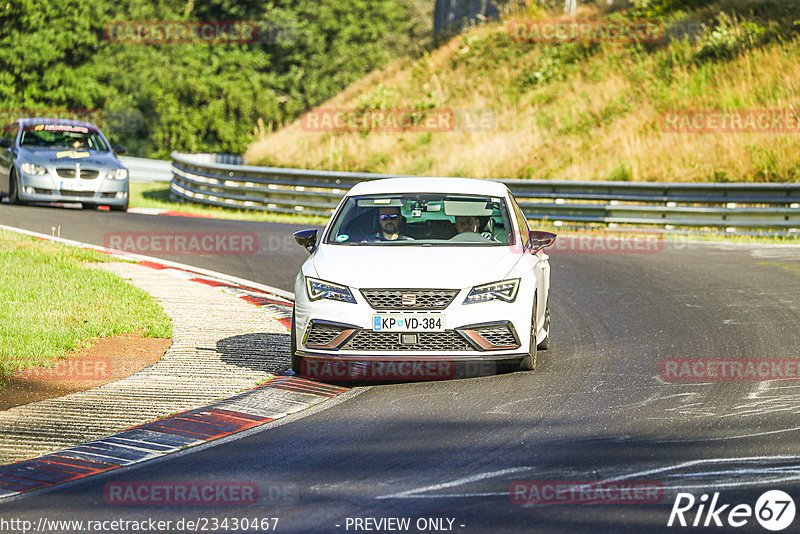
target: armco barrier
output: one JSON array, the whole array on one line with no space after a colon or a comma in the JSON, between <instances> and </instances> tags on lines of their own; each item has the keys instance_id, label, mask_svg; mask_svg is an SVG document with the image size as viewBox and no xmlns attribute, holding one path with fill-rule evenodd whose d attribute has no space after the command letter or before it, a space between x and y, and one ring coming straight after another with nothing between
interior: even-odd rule
<instances>
[{"instance_id":1,"label":"armco barrier","mask_svg":"<svg viewBox=\"0 0 800 534\"><path fill-rule=\"evenodd\" d=\"M571 222L640 225L735 228L765 228L792 231L800 228L800 183L686 183L520 180L500 180L511 189L529 219ZM193 155L174 152L172 156L172 173L171 192L183 200L222 207L251 209L285 213L301 213L329 216L347 190L359 181L402 176L381 174L323 171L251 166L223 162L235 161L235 156L209 154ZM413 177L422 180L429 177Z\"/></svg>"}]
</instances>

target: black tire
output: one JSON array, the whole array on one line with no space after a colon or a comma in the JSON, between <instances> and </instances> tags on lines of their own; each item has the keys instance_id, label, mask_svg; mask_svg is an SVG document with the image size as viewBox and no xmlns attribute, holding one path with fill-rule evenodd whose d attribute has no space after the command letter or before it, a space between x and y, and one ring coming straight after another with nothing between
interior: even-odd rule
<instances>
[{"instance_id":1,"label":"black tire","mask_svg":"<svg viewBox=\"0 0 800 534\"><path fill-rule=\"evenodd\" d=\"M531 328L529 348L529 354L524 357L523 358L519 366L520 370L527 371L534 370L536 365L537 348L536 339L536 328L537 318L536 314L537 306L537 301L538 295L535 293L532 311Z\"/></svg>"},{"instance_id":2,"label":"black tire","mask_svg":"<svg viewBox=\"0 0 800 534\"><path fill-rule=\"evenodd\" d=\"M125 212L127 211L129 206L127 202L124 205L120 206L109 206L110 210L113 211Z\"/></svg>"},{"instance_id":3,"label":"black tire","mask_svg":"<svg viewBox=\"0 0 800 534\"><path fill-rule=\"evenodd\" d=\"M549 295L546 305L544 320L545 338L538 344L537 349L540 350L545 350L549 349L550 325L550 318L549 299Z\"/></svg>"},{"instance_id":4,"label":"black tire","mask_svg":"<svg viewBox=\"0 0 800 534\"><path fill-rule=\"evenodd\" d=\"M296 328L295 313L293 310L291 323L290 346L291 364L291 368L296 375L301 375L302 358L296 354L297 350L296 335Z\"/></svg>"},{"instance_id":5,"label":"black tire","mask_svg":"<svg viewBox=\"0 0 800 534\"><path fill-rule=\"evenodd\" d=\"M12 169L9 176L9 204L14 205L23 205L26 203L20 199L18 193L18 186L16 172L14 169Z\"/></svg>"},{"instance_id":6,"label":"black tire","mask_svg":"<svg viewBox=\"0 0 800 534\"><path fill-rule=\"evenodd\" d=\"M97 204L87 203L81 203L81 208L85 210L97 210L99 206Z\"/></svg>"}]
</instances>

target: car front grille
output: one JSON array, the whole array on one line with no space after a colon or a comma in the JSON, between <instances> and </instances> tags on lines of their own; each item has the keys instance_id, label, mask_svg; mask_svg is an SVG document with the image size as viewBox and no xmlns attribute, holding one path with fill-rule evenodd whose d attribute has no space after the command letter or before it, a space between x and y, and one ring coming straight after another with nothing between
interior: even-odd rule
<instances>
[{"instance_id":1,"label":"car front grille","mask_svg":"<svg viewBox=\"0 0 800 534\"><path fill-rule=\"evenodd\" d=\"M459 290L448 289L362 289L361 293L373 309L380 310L443 310L453 301Z\"/></svg>"},{"instance_id":2,"label":"car front grille","mask_svg":"<svg viewBox=\"0 0 800 534\"><path fill-rule=\"evenodd\" d=\"M56 171L59 176L65 178L76 178L76 168L57 168ZM89 169L80 169L80 179L92 179L96 178L99 174L99 170Z\"/></svg>"},{"instance_id":3,"label":"car front grille","mask_svg":"<svg viewBox=\"0 0 800 534\"><path fill-rule=\"evenodd\" d=\"M369 330L361 330L342 347L343 350L366 351L461 351L476 350L459 334L454 329L441 332L418 332L418 344L401 344L400 339L400 334L396 332L376 332Z\"/></svg>"}]
</instances>

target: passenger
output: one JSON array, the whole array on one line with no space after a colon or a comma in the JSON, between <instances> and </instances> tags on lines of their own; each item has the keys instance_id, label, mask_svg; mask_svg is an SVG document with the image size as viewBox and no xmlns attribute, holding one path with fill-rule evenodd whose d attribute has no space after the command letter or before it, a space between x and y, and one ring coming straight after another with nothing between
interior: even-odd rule
<instances>
[{"instance_id":1,"label":"passenger","mask_svg":"<svg viewBox=\"0 0 800 534\"><path fill-rule=\"evenodd\" d=\"M493 236L491 232L486 231L482 232L479 230L480 224L478 216L469 215L467 216L455 216L455 224L458 235L463 237L460 240L471 235L482 237L490 241L498 242L498 239Z\"/></svg>"}]
</instances>

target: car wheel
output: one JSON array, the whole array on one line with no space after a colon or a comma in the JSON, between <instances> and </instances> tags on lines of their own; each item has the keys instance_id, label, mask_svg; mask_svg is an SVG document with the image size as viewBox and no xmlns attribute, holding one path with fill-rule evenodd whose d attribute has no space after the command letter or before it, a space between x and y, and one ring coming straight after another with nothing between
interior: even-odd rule
<instances>
[{"instance_id":1,"label":"car wheel","mask_svg":"<svg viewBox=\"0 0 800 534\"><path fill-rule=\"evenodd\" d=\"M549 299L549 295L546 305L544 320L544 326L545 338L538 344L537 349L540 350L547 350L549 347L550 325L550 318Z\"/></svg>"},{"instance_id":2,"label":"car wheel","mask_svg":"<svg viewBox=\"0 0 800 534\"><path fill-rule=\"evenodd\" d=\"M291 326L290 345L291 363L291 367L295 375L300 375L300 373L302 362L302 358L296 354L297 350L296 335L296 329L295 312L293 311L292 315Z\"/></svg>"},{"instance_id":3,"label":"car wheel","mask_svg":"<svg viewBox=\"0 0 800 534\"><path fill-rule=\"evenodd\" d=\"M115 211L126 212L128 209L128 204L127 201L124 205L118 206L109 206L111 211Z\"/></svg>"},{"instance_id":4,"label":"car wheel","mask_svg":"<svg viewBox=\"0 0 800 534\"><path fill-rule=\"evenodd\" d=\"M533 303L531 325L530 333L529 354L524 357L520 363L520 370L525 370L527 371L535 369L537 352L536 335L536 314L538 294L535 294Z\"/></svg>"},{"instance_id":5,"label":"car wheel","mask_svg":"<svg viewBox=\"0 0 800 534\"><path fill-rule=\"evenodd\" d=\"M18 186L16 173L14 169L12 169L9 178L9 204L14 205L23 205L26 203L19 198L18 190Z\"/></svg>"},{"instance_id":6,"label":"car wheel","mask_svg":"<svg viewBox=\"0 0 800 534\"><path fill-rule=\"evenodd\" d=\"M81 203L81 208L85 210L94 210L98 209L98 205L89 203Z\"/></svg>"}]
</instances>

